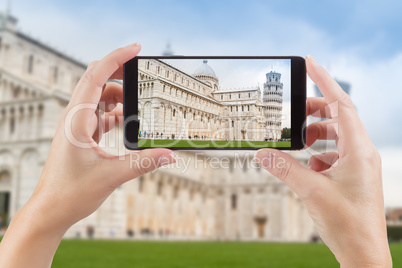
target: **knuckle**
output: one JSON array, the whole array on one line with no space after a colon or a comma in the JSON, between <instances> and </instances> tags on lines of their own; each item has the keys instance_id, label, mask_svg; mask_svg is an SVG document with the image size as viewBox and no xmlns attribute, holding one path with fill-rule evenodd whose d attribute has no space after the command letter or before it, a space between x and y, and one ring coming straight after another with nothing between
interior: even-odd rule
<instances>
[{"instance_id":1,"label":"knuckle","mask_svg":"<svg viewBox=\"0 0 402 268\"><path fill-rule=\"evenodd\" d=\"M284 164L277 168L278 172L277 171L278 176L282 181L287 182L289 179L291 172L292 167L292 163L289 161L288 161L284 163Z\"/></svg>"},{"instance_id":2,"label":"knuckle","mask_svg":"<svg viewBox=\"0 0 402 268\"><path fill-rule=\"evenodd\" d=\"M379 153L375 147L374 146L370 146L370 148L367 148L361 152L356 152L355 154L351 154L352 159L356 159L355 160L354 162L358 165L362 165L361 164L368 166L366 167L380 167L381 165L381 157Z\"/></svg>"},{"instance_id":3,"label":"knuckle","mask_svg":"<svg viewBox=\"0 0 402 268\"><path fill-rule=\"evenodd\" d=\"M354 110L354 104L349 95L342 90L343 93L342 94L340 98L340 103L345 106L349 108L353 108Z\"/></svg>"},{"instance_id":4,"label":"knuckle","mask_svg":"<svg viewBox=\"0 0 402 268\"><path fill-rule=\"evenodd\" d=\"M113 53L114 54L121 54L125 52L125 48L124 47L120 47L116 49Z\"/></svg>"},{"instance_id":5,"label":"knuckle","mask_svg":"<svg viewBox=\"0 0 402 268\"><path fill-rule=\"evenodd\" d=\"M143 158L140 162L137 168L139 173L141 174L145 174L150 172L154 170L156 167L155 163L154 162L151 158Z\"/></svg>"},{"instance_id":6,"label":"knuckle","mask_svg":"<svg viewBox=\"0 0 402 268\"><path fill-rule=\"evenodd\" d=\"M94 68L96 65L96 63L95 62L91 62L88 66L88 67L81 80L84 83L88 83L93 80L94 73L93 72Z\"/></svg>"},{"instance_id":7,"label":"knuckle","mask_svg":"<svg viewBox=\"0 0 402 268\"><path fill-rule=\"evenodd\" d=\"M381 156L377 149L373 148L372 148L367 156L367 160L369 161L371 165L377 165L381 166Z\"/></svg>"},{"instance_id":8,"label":"knuckle","mask_svg":"<svg viewBox=\"0 0 402 268\"><path fill-rule=\"evenodd\" d=\"M90 62L87 68L87 70L93 69L98 63L100 61L95 60L95 61Z\"/></svg>"}]
</instances>

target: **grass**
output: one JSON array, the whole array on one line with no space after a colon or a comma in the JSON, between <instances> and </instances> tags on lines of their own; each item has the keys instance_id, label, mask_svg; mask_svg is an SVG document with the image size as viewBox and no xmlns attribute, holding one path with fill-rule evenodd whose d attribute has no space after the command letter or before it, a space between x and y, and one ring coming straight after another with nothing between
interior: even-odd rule
<instances>
[{"instance_id":1,"label":"grass","mask_svg":"<svg viewBox=\"0 0 402 268\"><path fill-rule=\"evenodd\" d=\"M193 147L206 147L233 148L237 148L248 147L246 148L255 147L290 147L292 142L288 141L235 141L211 140L183 140L177 139L173 140L161 139L138 139L138 147L179 147L184 148Z\"/></svg>"},{"instance_id":2,"label":"grass","mask_svg":"<svg viewBox=\"0 0 402 268\"><path fill-rule=\"evenodd\" d=\"M54 259L53 266L58 268L67 267L83 267L111 268L116 267L167 268L171 267L180 268L208 268L217 267L221 268L270 267L340 267L332 254L326 246L322 244L266 243L215 242L157 242L107 241L85 241L63 240Z\"/></svg>"},{"instance_id":3,"label":"grass","mask_svg":"<svg viewBox=\"0 0 402 268\"><path fill-rule=\"evenodd\" d=\"M340 267L335 258L328 248L323 244L275 243L229 242L196 242L130 241L86 240L63 240L56 253L52 267L59 268L69 267L80 268L115 268L120 267L157 268L161 267L166 268L241 268L284 267L291 268ZM394 267L402 267L402 243L390 243Z\"/></svg>"}]
</instances>

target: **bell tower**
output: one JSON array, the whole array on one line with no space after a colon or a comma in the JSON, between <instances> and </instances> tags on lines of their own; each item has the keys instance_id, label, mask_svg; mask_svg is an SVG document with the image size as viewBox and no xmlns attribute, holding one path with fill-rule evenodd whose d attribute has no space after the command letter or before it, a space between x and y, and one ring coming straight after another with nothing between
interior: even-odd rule
<instances>
[{"instance_id":1,"label":"bell tower","mask_svg":"<svg viewBox=\"0 0 402 268\"><path fill-rule=\"evenodd\" d=\"M281 120L282 114L283 92L283 83L281 83L281 74L273 71L266 73L266 82L264 83L263 94L263 99L265 122L266 129L265 140L276 140L281 138Z\"/></svg>"}]
</instances>

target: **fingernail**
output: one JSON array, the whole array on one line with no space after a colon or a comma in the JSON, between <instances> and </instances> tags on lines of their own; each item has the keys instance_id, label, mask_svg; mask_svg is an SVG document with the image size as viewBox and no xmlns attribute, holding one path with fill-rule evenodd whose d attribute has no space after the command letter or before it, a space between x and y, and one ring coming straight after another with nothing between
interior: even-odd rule
<instances>
[{"instance_id":1,"label":"fingernail","mask_svg":"<svg viewBox=\"0 0 402 268\"><path fill-rule=\"evenodd\" d=\"M134 47L134 48L142 46L141 45L141 44L137 42L137 43L127 45L126 47L129 48L130 47Z\"/></svg>"},{"instance_id":2,"label":"fingernail","mask_svg":"<svg viewBox=\"0 0 402 268\"><path fill-rule=\"evenodd\" d=\"M314 57L313 58L310 54L308 55L307 55L306 59L313 63L317 63L317 62Z\"/></svg>"}]
</instances>

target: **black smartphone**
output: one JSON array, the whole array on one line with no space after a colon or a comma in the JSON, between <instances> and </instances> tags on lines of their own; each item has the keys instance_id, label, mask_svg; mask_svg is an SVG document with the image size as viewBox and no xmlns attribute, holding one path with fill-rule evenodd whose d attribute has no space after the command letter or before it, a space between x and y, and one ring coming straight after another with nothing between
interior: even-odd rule
<instances>
[{"instance_id":1,"label":"black smartphone","mask_svg":"<svg viewBox=\"0 0 402 268\"><path fill-rule=\"evenodd\" d=\"M267 147L285 150L298 150L305 147L306 99L306 67L304 58L296 56L254 56L250 57L212 56L207 57L193 56L137 56L124 64L123 88L124 92L124 142L127 149L138 150L148 148L166 148L184 150L243 150L258 149Z\"/></svg>"}]
</instances>

